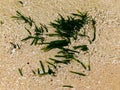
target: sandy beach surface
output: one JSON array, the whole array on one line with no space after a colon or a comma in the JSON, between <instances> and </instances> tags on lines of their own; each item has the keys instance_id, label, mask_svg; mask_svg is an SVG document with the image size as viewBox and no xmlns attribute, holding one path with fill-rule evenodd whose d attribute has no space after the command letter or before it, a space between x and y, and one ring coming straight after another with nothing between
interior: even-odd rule
<instances>
[{"instance_id":1,"label":"sandy beach surface","mask_svg":"<svg viewBox=\"0 0 120 90\"><path fill-rule=\"evenodd\" d=\"M0 0L0 90L120 90L120 0L21 0L23 2L22 6L19 2L20 0ZM91 71L89 72L84 72L88 75L84 77L83 77L69 73L69 70L73 70L80 71L82 67L77 67L75 62L69 65L61 65L60 69L58 70L57 75L56 77L50 76L41 76L43 77L36 76L31 73L31 69L35 69L35 68L39 67L39 60L42 60L43 62L50 57L51 57L53 52L44 53L44 52L40 50L40 46L30 46L30 41L24 42L20 41L29 34L24 30L24 23L20 22L19 24L16 20L14 20L10 17L16 15L16 11L19 11L23 13L27 16L31 16L37 23L42 23L47 24L57 18L59 13L63 15L68 15L77 11L77 10L82 11L80 12L87 11L92 16L96 19L97 24L96 25L97 33L95 42L89 46L90 49L88 54L82 55L80 57L81 60L86 61L90 60L91 62ZM19 71L18 73L18 68L22 68L21 67L23 68L24 77L20 76ZM11 42L20 46L20 50L19 48L14 49L12 45L10 44ZM61 87L64 85L72 85L73 87L74 88ZM29 61L29 65L27 64Z\"/></svg>"}]
</instances>

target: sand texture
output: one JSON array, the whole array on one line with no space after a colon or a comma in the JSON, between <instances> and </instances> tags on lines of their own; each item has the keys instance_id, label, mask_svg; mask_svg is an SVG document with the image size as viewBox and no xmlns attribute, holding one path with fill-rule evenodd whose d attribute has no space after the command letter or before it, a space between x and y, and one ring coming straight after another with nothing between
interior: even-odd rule
<instances>
[{"instance_id":1,"label":"sand texture","mask_svg":"<svg viewBox=\"0 0 120 90\"><path fill-rule=\"evenodd\" d=\"M0 90L120 90L120 0L21 0L24 4L22 5L18 2L19 0L0 0ZM80 71L82 67L76 67L76 66L75 62L69 65L61 65L60 69L58 70L57 75L56 77L50 76L42 76L44 77L35 76L31 73L31 69L35 69L35 68L39 67L39 60L42 60L43 62L50 57L54 55L50 54L55 52L51 52L45 53L40 50L41 46L30 46L30 41L24 42L20 41L29 34L24 30L24 24L23 22L19 22L15 20L12 19L11 16L16 15L16 11L20 11L26 15L26 16L30 16L38 23L42 23L47 24L57 18L59 13L63 15L68 15L71 13L76 12L76 10L82 11L80 12L86 11L95 18L97 23L96 25L97 33L95 42L93 44L89 45L89 53L80 56L80 59L87 62L89 59L91 62L91 71L89 72L84 72L88 75L85 77L80 77L80 76L69 73L69 70L73 70ZM23 77L19 75L18 68L23 67L24 76ZM15 44L19 44L20 48L21 49L18 48L14 49L10 42L11 42ZM71 85L75 88L67 88L61 87L64 85ZM28 66L27 62L31 63Z\"/></svg>"}]
</instances>

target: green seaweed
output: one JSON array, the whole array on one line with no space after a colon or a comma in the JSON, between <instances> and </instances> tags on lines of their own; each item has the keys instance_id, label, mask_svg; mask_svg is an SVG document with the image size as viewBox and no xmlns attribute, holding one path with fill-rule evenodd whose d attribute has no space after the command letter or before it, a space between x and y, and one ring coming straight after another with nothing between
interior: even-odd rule
<instances>
[{"instance_id":1,"label":"green seaweed","mask_svg":"<svg viewBox=\"0 0 120 90\"><path fill-rule=\"evenodd\" d=\"M18 70L21 76L23 76L22 68L18 68Z\"/></svg>"},{"instance_id":2,"label":"green seaweed","mask_svg":"<svg viewBox=\"0 0 120 90\"><path fill-rule=\"evenodd\" d=\"M40 63L43 73L46 73L45 70L44 66L41 60Z\"/></svg>"},{"instance_id":3,"label":"green seaweed","mask_svg":"<svg viewBox=\"0 0 120 90\"><path fill-rule=\"evenodd\" d=\"M52 22L50 22L49 26L52 27L53 30L55 30L54 33L49 33L48 27L44 24L40 23L39 25L36 24L33 19L29 16L28 17L18 11L16 11L16 16L12 16L12 18L24 21L30 27L25 27L25 29L28 33L28 36L22 39L22 41L26 41L32 39L32 41L30 45L41 45L45 46L40 49L46 52L56 49L58 50L57 54L54 55L54 58L49 58L50 61L46 61L47 63L48 68L45 68L42 62L43 61L40 61L40 65L41 67L36 70L38 71L32 70L32 71L35 76L37 74L41 76L44 75L55 75L55 70L57 69L57 65L60 64L66 64L66 65L70 64L72 60L73 60L80 64L86 70L87 68L90 72L91 68L90 64L89 62L88 66L78 59L81 50L83 52L88 52L89 48L88 49L88 45L81 45L80 41L82 37L83 38L87 38L90 43L90 44L95 41L96 37L96 21L90 16L89 16L87 12L83 13L78 11L78 13L73 13L70 15L65 17L60 14L59 13L59 17ZM93 36L89 36L86 32L88 32L85 27L87 25L88 25L91 24L93 29ZM85 74L77 72L71 71L69 72L83 76L87 76ZM77 46L72 44L74 42L78 42L78 44ZM56 38L53 40L50 38L54 38L54 37L58 37L56 40ZM48 38L52 40L50 40L50 41L45 38ZM41 68L43 73L40 72ZM22 4L23 3L19 1L19 3L20 3ZM90 38L93 37L92 39Z\"/></svg>"},{"instance_id":4,"label":"green seaweed","mask_svg":"<svg viewBox=\"0 0 120 90\"><path fill-rule=\"evenodd\" d=\"M82 76L86 76L86 74L78 72L72 71L70 71L71 73L76 74Z\"/></svg>"},{"instance_id":5,"label":"green seaweed","mask_svg":"<svg viewBox=\"0 0 120 90\"><path fill-rule=\"evenodd\" d=\"M69 85L64 85L61 87L73 88L75 88L73 86Z\"/></svg>"},{"instance_id":6,"label":"green seaweed","mask_svg":"<svg viewBox=\"0 0 120 90\"><path fill-rule=\"evenodd\" d=\"M26 23L27 23L31 26L32 26L34 22L30 16L28 17L27 17L24 15L20 13L22 12L16 11L17 15L16 13L16 16L12 16L12 18L20 20L22 20Z\"/></svg>"},{"instance_id":7,"label":"green seaweed","mask_svg":"<svg viewBox=\"0 0 120 90\"><path fill-rule=\"evenodd\" d=\"M86 46L88 45L80 45L78 46L73 46L74 49L81 49L83 51L88 51L90 49Z\"/></svg>"}]
</instances>

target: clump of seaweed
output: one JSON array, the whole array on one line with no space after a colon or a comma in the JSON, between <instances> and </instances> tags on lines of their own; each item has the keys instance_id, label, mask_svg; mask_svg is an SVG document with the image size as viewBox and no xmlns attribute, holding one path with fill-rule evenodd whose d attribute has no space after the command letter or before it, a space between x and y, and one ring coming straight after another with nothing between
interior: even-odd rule
<instances>
[{"instance_id":1,"label":"clump of seaweed","mask_svg":"<svg viewBox=\"0 0 120 90\"><path fill-rule=\"evenodd\" d=\"M55 20L49 24L53 29L54 27L55 32L53 33L48 33L49 31L46 25L43 24L37 25L34 21L30 16L28 17L25 16L18 11L15 12L17 12L16 16L11 17L14 18L18 20L22 20L23 21L31 27L34 27L34 33L31 33L31 28L29 28L29 29L25 27L25 29L29 34L26 38L22 39L22 41L26 41L30 39L32 39L31 45L42 45L46 46L40 49L46 52L47 52L51 50L58 49L58 51L54 58L50 58L48 59L46 65L47 63L48 70L46 71L42 62L41 60L40 63L42 70L42 74L40 68L37 69L37 71L32 70L33 74L38 75L44 75L48 74L51 75L55 75L55 70L54 72L53 67L56 71L58 63L59 64L65 64L67 65L71 63L71 61L74 61L78 63L86 70L91 70L90 65L90 61L88 66L83 63L83 62L79 60L79 57L80 51L84 52L88 52L89 48L88 49L88 45L85 44L81 45L81 43L79 43L79 45L72 44L72 42L80 42L80 41L79 40L84 37L86 37L88 38L88 42L90 42L90 45L94 40L95 42L96 36L96 28L95 26L96 22L94 18L93 20L92 16L89 16L87 12L85 13L79 12L78 10L78 13L72 13L70 16L64 17L60 14L59 13L59 18ZM92 25L93 31L93 38L90 38L92 37L86 34L88 33L85 33L90 31L85 30L85 26L87 25ZM59 37L59 39L54 40L50 41L46 41L45 37L51 38L52 37ZM82 73L74 71L70 71L71 73L76 74L82 76L87 76L83 73ZM20 74L23 76L22 72L21 74L21 69L19 69ZM52 66L52 70L51 68Z\"/></svg>"}]
</instances>

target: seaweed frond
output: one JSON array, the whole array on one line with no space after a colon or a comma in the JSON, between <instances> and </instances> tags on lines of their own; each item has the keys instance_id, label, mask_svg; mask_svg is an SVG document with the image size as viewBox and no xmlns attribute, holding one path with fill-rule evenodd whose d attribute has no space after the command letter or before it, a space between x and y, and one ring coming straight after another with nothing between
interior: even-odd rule
<instances>
[{"instance_id":1,"label":"seaweed frond","mask_svg":"<svg viewBox=\"0 0 120 90\"><path fill-rule=\"evenodd\" d=\"M69 42L66 40L57 40L49 42L49 43L45 48L41 48L43 49L41 50L48 51L52 49L61 48L65 46L68 46Z\"/></svg>"},{"instance_id":2,"label":"seaweed frond","mask_svg":"<svg viewBox=\"0 0 120 90\"><path fill-rule=\"evenodd\" d=\"M78 72L72 71L70 71L71 73L76 74L82 76L86 76L86 74Z\"/></svg>"},{"instance_id":3,"label":"seaweed frond","mask_svg":"<svg viewBox=\"0 0 120 90\"><path fill-rule=\"evenodd\" d=\"M23 20L26 24L27 23L31 26L32 26L34 22L30 16L28 17L27 17L19 12L20 11L16 11L17 15L16 13L16 16L13 16L11 17L19 20Z\"/></svg>"},{"instance_id":4,"label":"seaweed frond","mask_svg":"<svg viewBox=\"0 0 120 90\"><path fill-rule=\"evenodd\" d=\"M23 76L22 68L18 68L18 70L21 76Z\"/></svg>"},{"instance_id":5,"label":"seaweed frond","mask_svg":"<svg viewBox=\"0 0 120 90\"><path fill-rule=\"evenodd\" d=\"M71 88L75 88L73 86L69 85L63 85L63 87Z\"/></svg>"}]
</instances>

